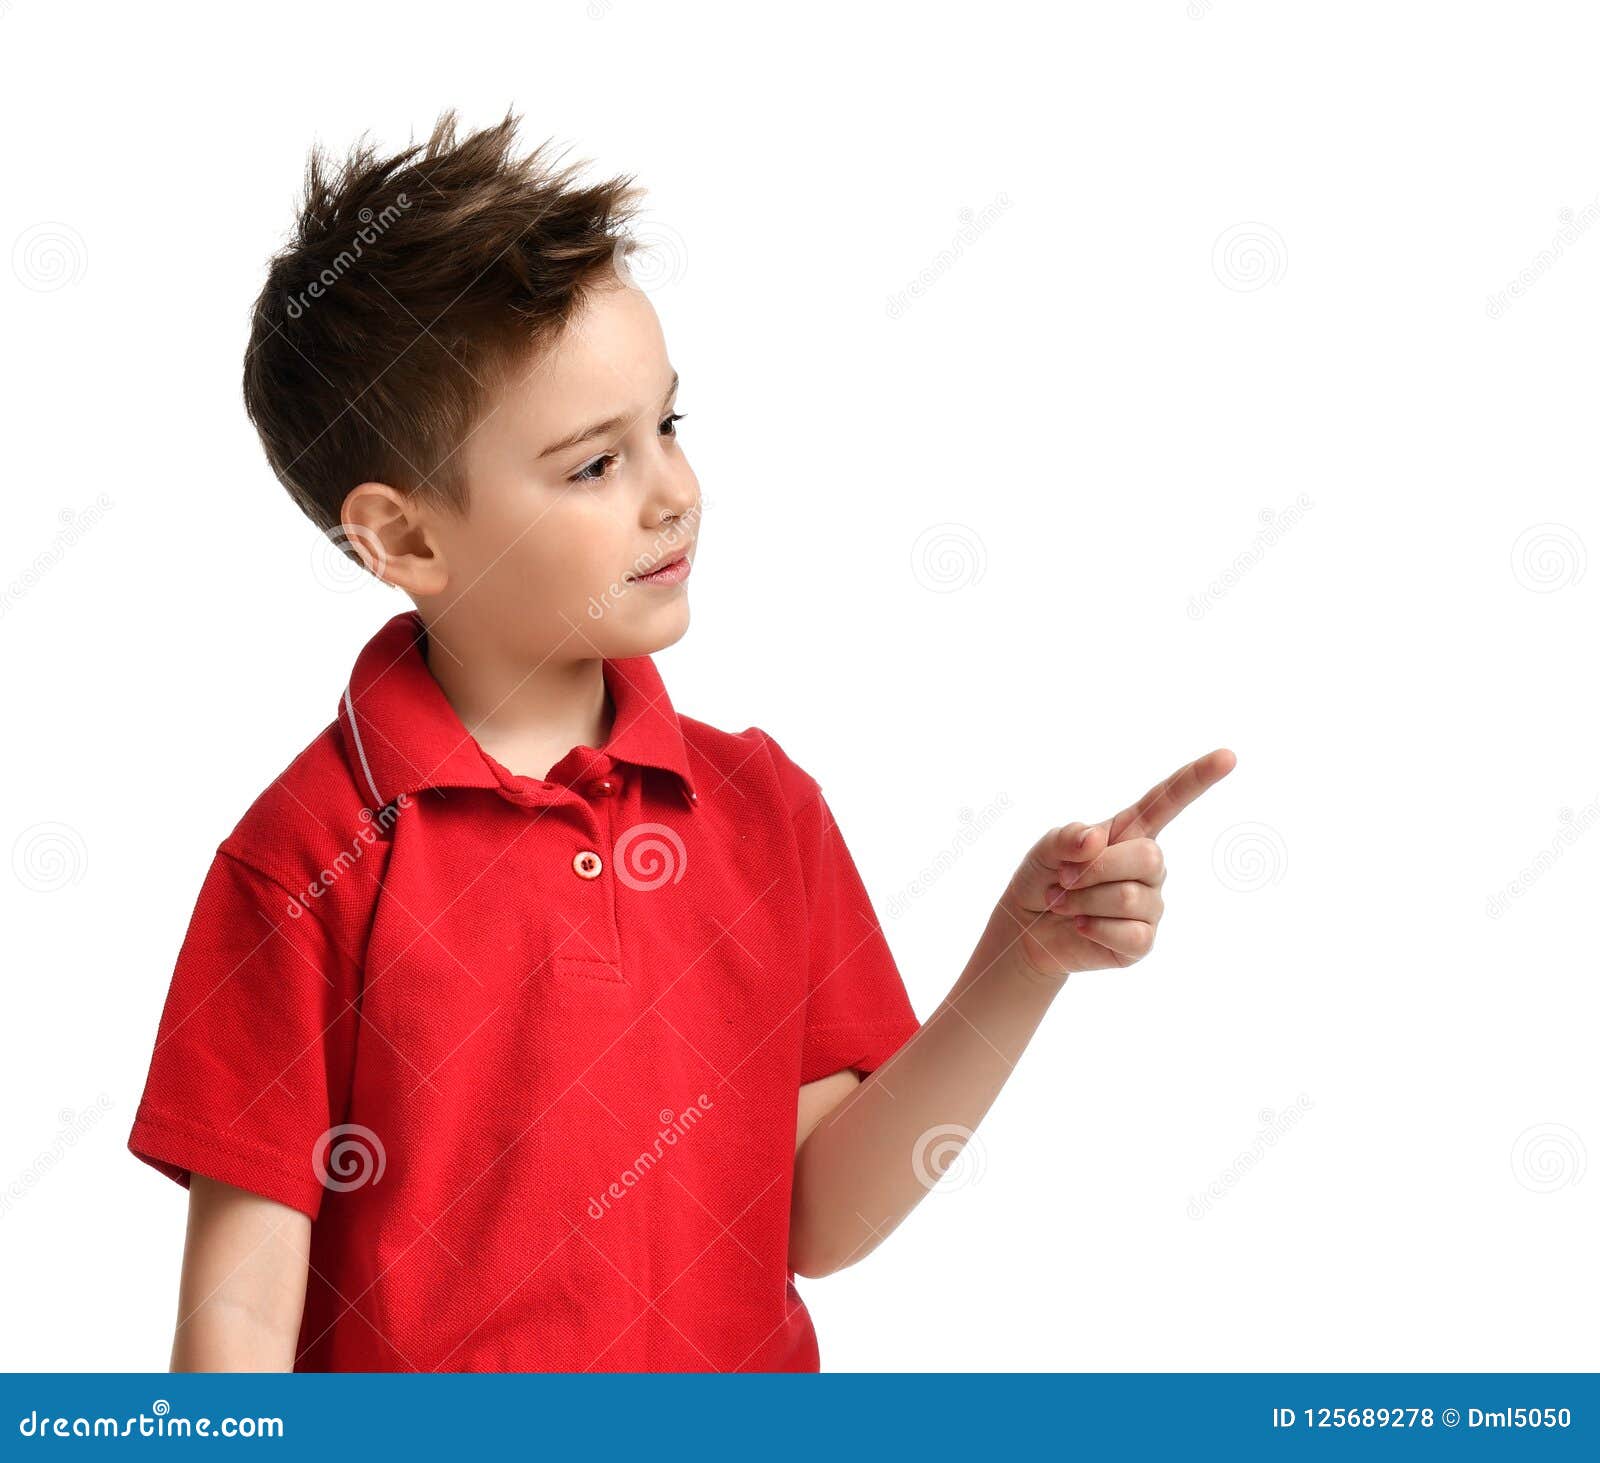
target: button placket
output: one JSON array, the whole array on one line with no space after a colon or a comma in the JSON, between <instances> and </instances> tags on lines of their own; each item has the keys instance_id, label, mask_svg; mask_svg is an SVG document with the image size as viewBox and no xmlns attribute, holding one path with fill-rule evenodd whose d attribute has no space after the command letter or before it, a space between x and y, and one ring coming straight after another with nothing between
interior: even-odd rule
<instances>
[{"instance_id":1,"label":"button placket","mask_svg":"<svg viewBox=\"0 0 1600 1463\"><path fill-rule=\"evenodd\" d=\"M621 976L621 942L615 886L608 872L614 816L624 784L623 772L605 758L585 777L578 777L566 788L576 805L578 825L570 863L573 878L582 892L576 895L580 904L590 910L591 928L597 939L603 938L600 931L609 931L609 947L617 975Z\"/></svg>"}]
</instances>

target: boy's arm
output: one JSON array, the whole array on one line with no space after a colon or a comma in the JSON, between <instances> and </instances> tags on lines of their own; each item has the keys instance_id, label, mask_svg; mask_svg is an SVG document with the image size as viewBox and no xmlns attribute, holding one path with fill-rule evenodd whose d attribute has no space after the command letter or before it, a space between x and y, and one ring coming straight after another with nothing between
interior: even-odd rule
<instances>
[{"instance_id":1,"label":"boy's arm","mask_svg":"<svg viewBox=\"0 0 1600 1463\"><path fill-rule=\"evenodd\" d=\"M828 1114L836 1108L860 1082L860 1076L853 1069L845 1069L822 1079L801 1085L798 1095L796 1149L797 1154L809 1135Z\"/></svg>"},{"instance_id":2,"label":"boy's arm","mask_svg":"<svg viewBox=\"0 0 1600 1463\"><path fill-rule=\"evenodd\" d=\"M830 1078L808 1085L795 1164L789 1259L796 1274L820 1276L859 1261L889 1234L932 1187L993 1103L1055 997L1073 971L1128 966L1148 953L1164 907L1160 891L1166 867L1153 835L1236 764L1231 751L1220 749L1186 766L1114 817L1094 825L1072 824L1051 830L1030 849L1001 899L963 972L933 1016L881 1067L855 1086ZM837 1105L817 1111L828 1098Z\"/></svg>"},{"instance_id":3,"label":"boy's arm","mask_svg":"<svg viewBox=\"0 0 1600 1463\"><path fill-rule=\"evenodd\" d=\"M1016 958L1015 927L1001 921L999 908L952 991L933 1015L885 1064L861 1081L849 1070L803 1086L791 1214L789 1261L796 1273L814 1278L858 1262L881 1242L932 1188L947 1157L975 1129L1005 1083L1065 979L1054 981L1025 972Z\"/></svg>"},{"instance_id":4,"label":"boy's arm","mask_svg":"<svg viewBox=\"0 0 1600 1463\"><path fill-rule=\"evenodd\" d=\"M195 1173L191 1176L188 1224L180 1288L179 1315L170 1365L173 1371L292 1371L295 1359L307 1283L311 1221L307 1215L283 1204Z\"/></svg>"}]
</instances>

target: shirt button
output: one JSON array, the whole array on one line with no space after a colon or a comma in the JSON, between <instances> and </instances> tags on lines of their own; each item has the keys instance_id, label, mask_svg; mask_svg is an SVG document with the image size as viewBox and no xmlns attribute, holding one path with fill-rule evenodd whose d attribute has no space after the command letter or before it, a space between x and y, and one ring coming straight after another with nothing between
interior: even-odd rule
<instances>
[{"instance_id":1,"label":"shirt button","mask_svg":"<svg viewBox=\"0 0 1600 1463\"><path fill-rule=\"evenodd\" d=\"M615 777L606 776L591 782L586 789L590 796L597 797L608 797L618 794L621 785Z\"/></svg>"},{"instance_id":2,"label":"shirt button","mask_svg":"<svg viewBox=\"0 0 1600 1463\"><path fill-rule=\"evenodd\" d=\"M599 855L592 850L584 850L575 855L573 862L574 869L582 878L593 879L601 873L603 865Z\"/></svg>"}]
</instances>

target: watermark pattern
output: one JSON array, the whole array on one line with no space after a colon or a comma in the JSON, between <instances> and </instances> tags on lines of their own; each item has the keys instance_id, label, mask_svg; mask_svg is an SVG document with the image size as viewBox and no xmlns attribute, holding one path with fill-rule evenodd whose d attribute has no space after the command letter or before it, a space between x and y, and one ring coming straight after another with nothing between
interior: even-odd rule
<instances>
[{"instance_id":1,"label":"watermark pattern","mask_svg":"<svg viewBox=\"0 0 1600 1463\"><path fill-rule=\"evenodd\" d=\"M339 1192L348 1192L380 1181L386 1167L386 1151L378 1135L362 1124L346 1123L331 1128L320 1136L313 1148L312 1167L317 1179L328 1189Z\"/></svg>"},{"instance_id":2,"label":"watermark pattern","mask_svg":"<svg viewBox=\"0 0 1600 1463\"><path fill-rule=\"evenodd\" d=\"M657 1132L650 1151L641 1151L635 1162L608 1185L602 1196L591 1196L586 1207L589 1218L598 1220L604 1217L612 1203L621 1199L641 1182L662 1158L664 1148L670 1148L697 1125L714 1104L707 1094L702 1092L693 1103L678 1114L668 1108L661 1109L657 1117L662 1126Z\"/></svg>"},{"instance_id":3,"label":"watermark pattern","mask_svg":"<svg viewBox=\"0 0 1600 1463\"><path fill-rule=\"evenodd\" d=\"M19 1432L21 1437L58 1438L200 1437L281 1438L285 1435L283 1421L278 1417L246 1417L224 1416L220 1418L172 1416L170 1403L163 1398L152 1402L150 1412L124 1418L108 1416L40 1416L35 1408L19 1420Z\"/></svg>"},{"instance_id":4,"label":"watermark pattern","mask_svg":"<svg viewBox=\"0 0 1600 1463\"><path fill-rule=\"evenodd\" d=\"M86 273L88 265L88 251L82 236L70 225L55 221L35 223L18 235L13 244L12 266L15 277L28 289L42 293L54 292L80 282Z\"/></svg>"},{"instance_id":5,"label":"watermark pattern","mask_svg":"<svg viewBox=\"0 0 1600 1463\"><path fill-rule=\"evenodd\" d=\"M884 908L891 917L900 917L948 871L979 838L1012 807L1009 795L1003 792L976 814L969 808L961 808L959 815L962 825L950 844L940 849L933 859L885 902Z\"/></svg>"},{"instance_id":6,"label":"watermark pattern","mask_svg":"<svg viewBox=\"0 0 1600 1463\"><path fill-rule=\"evenodd\" d=\"M631 572L646 572L674 549L696 540L697 532L690 529L697 524L711 500L702 496L692 509L676 518L656 535L649 550L643 552L634 562ZM636 587L630 580L620 584L613 582L597 597L591 594L587 607L589 619L599 620L624 596Z\"/></svg>"},{"instance_id":7,"label":"watermark pattern","mask_svg":"<svg viewBox=\"0 0 1600 1463\"><path fill-rule=\"evenodd\" d=\"M904 286L886 297L886 313L891 320L900 318L960 261L967 248L977 241L1012 204L1007 193L999 191L992 202L976 212L969 207L961 207L957 215L961 225L948 246L943 249Z\"/></svg>"},{"instance_id":8,"label":"watermark pattern","mask_svg":"<svg viewBox=\"0 0 1600 1463\"><path fill-rule=\"evenodd\" d=\"M87 869L88 855L84 840L78 831L66 824L45 822L24 829L13 843L11 868L19 883L34 892L51 893L82 881Z\"/></svg>"},{"instance_id":9,"label":"watermark pattern","mask_svg":"<svg viewBox=\"0 0 1600 1463\"><path fill-rule=\"evenodd\" d=\"M321 587L337 593L348 593L360 588L374 578L382 582L387 571L387 555L380 535L365 526L340 524L328 530L314 541L311 553L312 576Z\"/></svg>"},{"instance_id":10,"label":"watermark pattern","mask_svg":"<svg viewBox=\"0 0 1600 1463\"><path fill-rule=\"evenodd\" d=\"M1563 258L1567 247L1577 241L1600 217L1600 193L1578 212L1564 206L1558 213L1559 228L1549 244L1501 290L1490 294L1486 300L1485 310L1490 319L1499 319L1515 300L1520 298Z\"/></svg>"},{"instance_id":11,"label":"watermark pattern","mask_svg":"<svg viewBox=\"0 0 1600 1463\"><path fill-rule=\"evenodd\" d=\"M1235 223L1219 235L1213 244L1212 267L1216 278L1229 289L1238 292L1253 292L1280 282L1287 273L1288 263L1286 244L1279 232L1268 224L1256 221Z\"/></svg>"},{"instance_id":12,"label":"watermark pattern","mask_svg":"<svg viewBox=\"0 0 1600 1463\"><path fill-rule=\"evenodd\" d=\"M1305 1116L1314 1104L1309 1096L1303 1093L1281 1114L1267 1107L1257 1115L1261 1126L1250 1148L1243 1151L1197 1196L1191 1196L1187 1210L1188 1216L1195 1221L1206 1216L1213 1202L1227 1196L1242 1179L1259 1164L1266 1150L1272 1147Z\"/></svg>"},{"instance_id":13,"label":"watermark pattern","mask_svg":"<svg viewBox=\"0 0 1600 1463\"><path fill-rule=\"evenodd\" d=\"M1556 523L1540 523L1528 527L1519 535L1511 551L1512 572L1519 585L1534 592L1550 593L1582 581L1586 568L1586 548L1579 534L1567 525Z\"/></svg>"},{"instance_id":14,"label":"watermark pattern","mask_svg":"<svg viewBox=\"0 0 1600 1463\"><path fill-rule=\"evenodd\" d=\"M1527 1128L1516 1139L1511 1152L1512 1171L1519 1183L1533 1192L1548 1193L1574 1186L1581 1181L1586 1169L1586 1148L1579 1134L1562 1124L1546 1123Z\"/></svg>"},{"instance_id":15,"label":"watermark pattern","mask_svg":"<svg viewBox=\"0 0 1600 1463\"><path fill-rule=\"evenodd\" d=\"M613 849L614 871L621 883L634 890L648 892L667 884L680 882L686 873L687 853L682 838L676 831L661 823L643 823L630 826L616 842Z\"/></svg>"},{"instance_id":16,"label":"watermark pattern","mask_svg":"<svg viewBox=\"0 0 1600 1463\"><path fill-rule=\"evenodd\" d=\"M35 556L33 563L0 591L0 618L10 612L17 603L30 592L49 571L62 561L68 551L86 535L115 504L106 493L100 493L89 507L80 512L71 508L63 508L58 516L62 525L48 547Z\"/></svg>"},{"instance_id":17,"label":"watermark pattern","mask_svg":"<svg viewBox=\"0 0 1600 1463\"><path fill-rule=\"evenodd\" d=\"M1188 605L1188 617L1193 620L1199 620L1243 579L1246 574L1299 523L1315 505L1309 494L1302 492L1297 496L1294 505L1280 513L1264 506L1257 515L1262 527L1250 544L1235 557L1231 564L1200 593L1191 596Z\"/></svg>"},{"instance_id":18,"label":"watermark pattern","mask_svg":"<svg viewBox=\"0 0 1600 1463\"><path fill-rule=\"evenodd\" d=\"M981 1141L974 1142L975 1130L959 1123L937 1124L924 1131L912 1146L911 1163L916 1178L927 1190L955 1190L972 1186L981 1181L986 1167L986 1154Z\"/></svg>"},{"instance_id":19,"label":"watermark pattern","mask_svg":"<svg viewBox=\"0 0 1600 1463\"><path fill-rule=\"evenodd\" d=\"M678 283L688 274L688 248L683 236L675 229L659 222L651 222L621 237L613 249L613 268L619 277L647 294Z\"/></svg>"},{"instance_id":20,"label":"watermark pattern","mask_svg":"<svg viewBox=\"0 0 1600 1463\"><path fill-rule=\"evenodd\" d=\"M1234 825L1221 833L1213 847L1212 863L1215 876L1226 887L1237 892L1254 892L1283 879L1287 868L1287 849L1281 833L1264 823L1248 822Z\"/></svg>"},{"instance_id":21,"label":"watermark pattern","mask_svg":"<svg viewBox=\"0 0 1600 1463\"><path fill-rule=\"evenodd\" d=\"M81 1112L63 1108L58 1117L62 1126L48 1148L42 1150L24 1170L10 1180L0 1195L0 1218L11 1211L15 1204L21 1202L61 1161L65 1153L95 1127L114 1105L108 1094L101 1093L90 1107Z\"/></svg>"},{"instance_id":22,"label":"watermark pattern","mask_svg":"<svg viewBox=\"0 0 1600 1463\"><path fill-rule=\"evenodd\" d=\"M359 816L363 826L353 838L349 847L341 851L327 868L322 869L302 893L287 905L289 917L298 919L313 902L327 892L348 869L360 860L365 851L391 830L403 810L411 806L410 795L402 791L393 801L374 813L370 808L361 809Z\"/></svg>"},{"instance_id":23,"label":"watermark pattern","mask_svg":"<svg viewBox=\"0 0 1600 1463\"><path fill-rule=\"evenodd\" d=\"M360 208L357 217L361 226L354 234L351 247L343 249L321 270L316 278L305 285L298 293L287 295L286 313L291 320L298 320L312 304L327 294L361 259L365 247L373 244L409 209L410 201L406 193L399 192L394 202L386 205L376 213L369 207Z\"/></svg>"},{"instance_id":24,"label":"watermark pattern","mask_svg":"<svg viewBox=\"0 0 1600 1463\"><path fill-rule=\"evenodd\" d=\"M1513 901L1522 897L1562 856L1600 817L1600 795L1577 811L1564 807L1559 812L1561 826L1550 845L1543 848L1501 889L1486 897L1486 912L1492 920L1505 914Z\"/></svg>"},{"instance_id":25,"label":"watermark pattern","mask_svg":"<svg viewBox=\"0 0 1600 1463\"><path fill-rule=\"evenodd\" d=\"M912 547L910 556L913 575L921 587L940 593L950 593L981 581L986 568L986 549L978 533L968 526L951 521L932 525L921 532Z\"/></svg>"}]
</instances>

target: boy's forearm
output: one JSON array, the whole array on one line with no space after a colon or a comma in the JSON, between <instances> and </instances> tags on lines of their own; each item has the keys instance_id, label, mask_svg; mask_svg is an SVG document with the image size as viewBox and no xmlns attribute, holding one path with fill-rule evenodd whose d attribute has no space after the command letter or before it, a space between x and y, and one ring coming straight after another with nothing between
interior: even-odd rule
<instances>
[{"instance_id":1,"label":"boy's forearm","mask_svg":"<svg viewBox=\"0 0 1600 1463\"><path fill-rule=\"evenodd\" d=\"M221 1297L208 1301L179 1325L174 1340L170 1368L174 1372L292 1372L296 1353L296 1335L275 1328L252 1311Z\"/></svg>"},{"instance_id":2,"label":"boy's forearm","mask_svg":"<svg viewBox=\"0 0 1600 1463\"><path fill-rule=\"evenodd\" d=\"M308 1273L310 1222L306 1216L267 1199L197 1175L191 1177L189 1216L171 1367L174 1372L247 1371L291 1371L294 1366Z\"/></svg>"},{"instance_id":3,"label":"boy's forearm","mask_svg":"<svg viewBox=\"0 0 1600 1463\"><path fill-rule=\"evenodd\" d=\"M884 1066L871 1074L812 1131L796 1155L789 1260L799 1274L816 1276L853 1264L870 1252L928 1192L938 1175L929 1171L926 1152L931 1132L942 1127L974 1130L1004 1085L1066 978L1045 979L1020 958L1017 923L999 904L955 986L924 1025Z\"/></svg>"}]
</instances>

